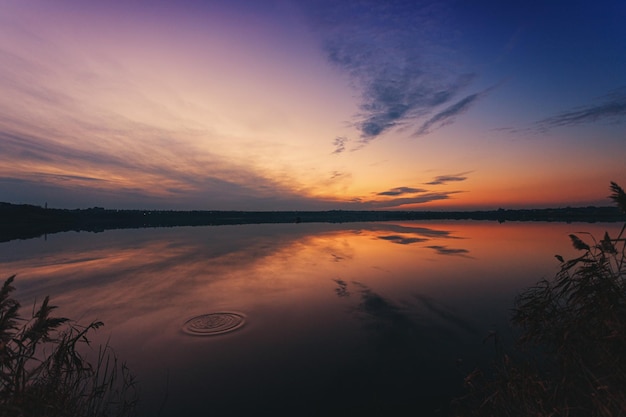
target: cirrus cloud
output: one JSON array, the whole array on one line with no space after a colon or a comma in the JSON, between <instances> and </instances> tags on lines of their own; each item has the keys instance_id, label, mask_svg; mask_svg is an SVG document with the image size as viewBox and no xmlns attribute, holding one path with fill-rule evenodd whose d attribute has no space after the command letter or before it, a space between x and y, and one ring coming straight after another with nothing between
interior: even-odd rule
<instances>
[{"instance_id":1,"label":"cirrus cloud","mask_svg":"<svg viewBox=\"0 0 626 417\"><path fill-rule=\"evenodd\" d=\"M614 121L623 121L626 117L626 87L621 87L604 96L596 103L576 108L538 121L534 126L540 131L546 131L555 128L596 122L605 120Z\"/></svg>"},{"instance_id":2,"label":"cirrus cloud","mask_svg":"<svg viewBox=\"0 0 626 417\"><path fill-rule=\"evenodd\" d=\"M445 21L450 12L444 4L432 2L383 2L366 0L358 2L313 2L308 11L312 21L323 37L323 48L328 61L348 74L354 87L360 94L359 112L353 121L354 127L359 131L361 144L366 144L392 129L413 124L421 118L428 118L417 131L420 135L428 133L435 124L452 123L454 116L467 110L482 93L475 93L455 102L455 97L476 78L473 73L450 63L455 62L454 31L447 31ZM343 151L343 142L339 142L338 150ZM448 106L442 110L436 111L441 106Z\"/></svg>"}]
</instances>

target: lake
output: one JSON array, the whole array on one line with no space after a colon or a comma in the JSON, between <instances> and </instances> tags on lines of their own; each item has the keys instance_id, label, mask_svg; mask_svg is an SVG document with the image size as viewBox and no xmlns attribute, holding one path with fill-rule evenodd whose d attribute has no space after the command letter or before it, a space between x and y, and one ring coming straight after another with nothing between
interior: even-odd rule
<instances>
[{"instance_id":1,"label":"lake","mask_svg":"<svg viewBox=\"0 0 626 417\"><path fill-rule=\"evenodd\" d=\"M600 239L606 230L616 236L622 224L422 221L332 224L316 223L245 225L114 230L101 233L58 233L43 238L0 243L1 278L16 274L16 296L24 306L22 314L28 314L33 303L49 294L58 314L84 323L100 319L106 325L91 336L95 345L108 342L135 373L141 388L141 416L246 416L258 413L280 415L445 415L451 399L462 392L463 377L478 365L484 365L493 357L494 345L483 340L495 328L507 339L507 319L516 294L541 279L553 277L559 266L555 253L571 259L576 253L567 235L587 231Z\"/></svg>"}]
</instances>

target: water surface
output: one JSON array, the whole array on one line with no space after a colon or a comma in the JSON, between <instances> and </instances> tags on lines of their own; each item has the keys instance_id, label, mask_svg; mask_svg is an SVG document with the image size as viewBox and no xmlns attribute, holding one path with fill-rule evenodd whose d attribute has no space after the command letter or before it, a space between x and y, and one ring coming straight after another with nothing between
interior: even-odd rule
<instances>
[{"instance_id":1,"label":"water surface","mask_svg":"<svg viewBox=\"0 0 626 417\"><path fill-rule=\"evenodd\" d=\"M135 372L141 386L142 414L167 416L246 415L268 411L280 415L444 415L451 398L460 392L464 375L493 356L493 347L482 342L492 328L507 333L506 324L514 295L540 279L552 277L559 268L554 255L575 256L567 235L581 230L601 237L605 230L618 231L619 224L508 223L451 221L330 224L281 224L191 227L107 231L99 234L70 232L51 235L46 238L0 243L0 265L5 276L16 274L17 297L27 306L49 294L59 314L84 322L98 319L106 324L93 338L98 344L108 341ZM194 335L183 328L190 319L216 312L235 312L246 320L232 331L214 335Z\"/></svg>"}]
</instances>

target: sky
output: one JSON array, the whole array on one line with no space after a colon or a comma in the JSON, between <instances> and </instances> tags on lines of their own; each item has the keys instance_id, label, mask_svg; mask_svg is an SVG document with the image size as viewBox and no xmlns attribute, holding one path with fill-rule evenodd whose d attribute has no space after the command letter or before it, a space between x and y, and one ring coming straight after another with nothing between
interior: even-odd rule
<instances>
[{"instance_id":1,"label":"sky","mask_svg":"<svg viewBox=\"0 0 626 417\"><path fill-rule=\"evenodd\" d=\"M460 210L608 205L610 180L626 186L626 4L623 0L399 1L353 0L107 0L0 0L0 201L66 208L245 210Z\"/></svg>"}]
</instances>

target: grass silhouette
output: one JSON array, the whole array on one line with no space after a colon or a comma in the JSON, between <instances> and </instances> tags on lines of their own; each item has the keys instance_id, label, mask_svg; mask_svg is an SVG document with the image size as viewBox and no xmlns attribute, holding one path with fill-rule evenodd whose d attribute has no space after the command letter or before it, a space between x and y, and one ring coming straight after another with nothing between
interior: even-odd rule
<instances>
[{"instance_id":1,"label":"grass silhouette","mask_svg":"<svg viewBox=\"0 0 626 417\"><path fill-rule=\"evenodd\" d=\"M467 394L456 401L456 416L486 416L511 417L516 416L611 417L626 416L626 251L625 224L617 237L611 237L607 232L599 242L591 235L586 236L586 241L575 235L569 235L573 245L581 254L570 261L556 255L561 264L560 270L552 280L544 280L520 294L516 299L511 323L520 333L515 348L507 353L498 348L498 356L489 372L476 369L465 378ZM626 192L612 181L610 197L626 215Z\"/></svg>"},{"instance_id":2,"label":"grass silhouette","mask_svg":"<svg viewBox=\"0 0 626 417\"><path fill-rule=\"evenodd\" d=\"M11 296L15 274L6 280L0 290L0 417L85 417L126 416L133 415L137 399L136 381L126 365L118 362L117 358L108 345L99 347L95 363L89 363L81 353L81 345L90 346L88 334L102 326L103 322L95 321L84 327L65 318L52 316L55 306L50 305L48 296L34 312L29 320L20 317L20 304Z\"/></svg>"}]
</instances>

